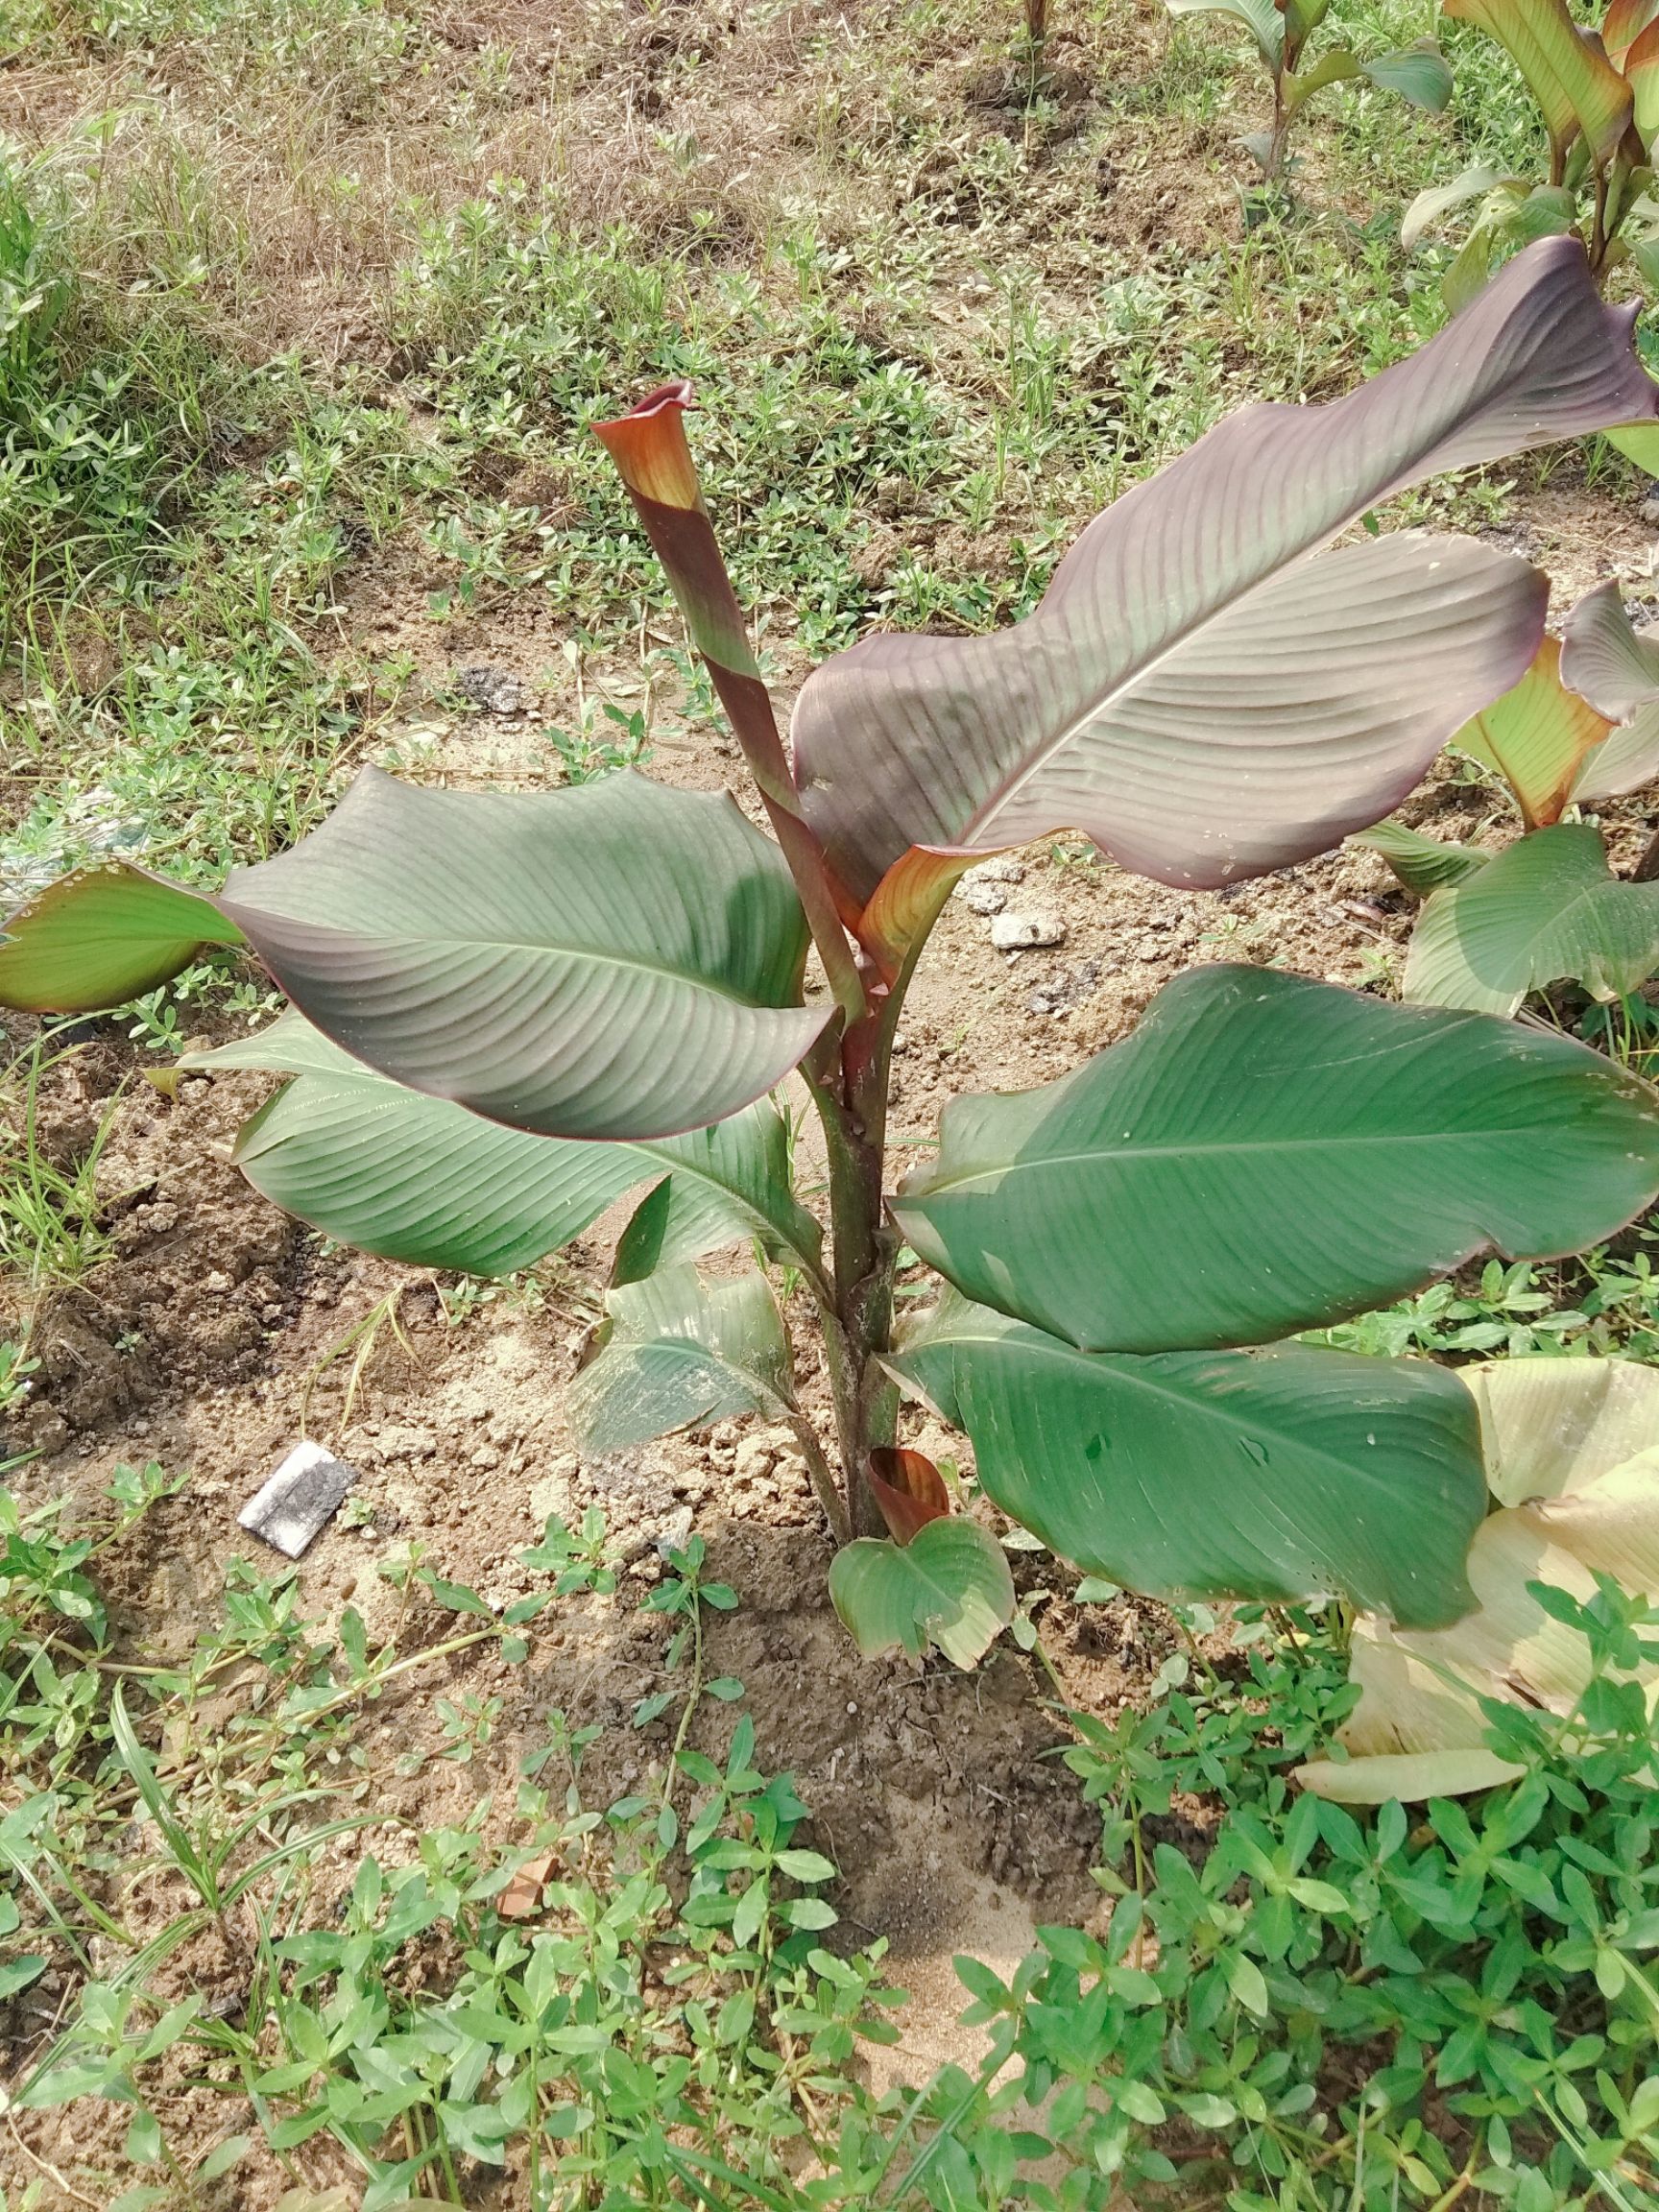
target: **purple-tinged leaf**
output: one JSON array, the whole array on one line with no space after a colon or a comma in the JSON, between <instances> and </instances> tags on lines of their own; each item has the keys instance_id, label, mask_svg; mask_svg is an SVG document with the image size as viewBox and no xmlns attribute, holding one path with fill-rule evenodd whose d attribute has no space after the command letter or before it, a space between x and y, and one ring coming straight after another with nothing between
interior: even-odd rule
<instances>
[{"instance_id":1,"label":"purple-tinged leaf","mask_svg":"<svg viewBox=\"0 0 1659 2212\"><path fill-rule=\"evenodd\" d=\"M1215 886L1305 858L1384 815L1412 786L1447 735L1521 677L1544 634L1545 579L1515 558L1462 540L1394 535L1310 559L1378 503L1425 477L1614 423L1653 419L1656 395L1629 347L1630 312L1601 305L1576 241L1551 238L1520 256L1433 342L1337 403L1250 408L1225 421L1161 475L1129 492L1083 533L1034 615L995 637L876 637L829 661L805 685L793 719L797 777L836 877L863 902L912 847L977 855L1068 828L1083 830L1126 866L1171 884Z\"/></svg>"}]
</instances>

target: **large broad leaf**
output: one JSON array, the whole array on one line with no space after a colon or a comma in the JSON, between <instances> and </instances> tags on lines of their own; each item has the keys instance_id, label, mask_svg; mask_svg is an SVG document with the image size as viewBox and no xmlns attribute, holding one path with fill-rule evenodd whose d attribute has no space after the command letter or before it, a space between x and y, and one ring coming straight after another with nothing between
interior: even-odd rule
<instances>
[{"instance_id":1,"label":"large broad leaf","mask_svg":"<svg viewBox=\"0 0 1659 2212\"><path fill-rule=\"evenodd\" d=\"M1525 837L1491 860L1472 880L1436 891L1426 902L1411 939L1402 989L1407 1000L1512 1016L1529 993L1567 977L1580 982L1597 998L1609 999L1634 990L1659 968L1659 884L1623 882L1611 875L1600 834L1587 824L1558 825Z\"/></svg>"},{"instance_id":2,"label":"large broad leaf","mask_svg":"<svg viewBox=\"0 0 1659 2212\"><path fill-rule=\"evenodd\" d=\"M1243 23L1249 30L1268 69L1278 70L1284 47L1285 18L1272 0L1167 0L1168 12L1176 17L1203 13L1224 14Z\"/></svg>"},{"instance_id":3,"label":"large broad leaf","mask_svg":"<svg viewBox=\"0 0 1659 2212\"><path fill-rule=\"evenodd\" d=\"M1573 608L1563 628L1562 679L1617 727L1585 761L1574 787L1573 798L1586 804L1636 790L1659 774L1659 636L1634 630L1617 585L1611 582L1594 589Z\"/></svg>"},{"instance_id":4,"label":"large broad leaf","mask_svg":"<svg viewBox=\"0 0 1659 2212\"><path fill-rule=\"evenodd\" d=\"M1659 1189L1659 1095L1583 1046L1479 1016L1392 1005L1333 986L1252 967L1210 966L1190 971L1161 992L1136 1033L1057 1082L1021 1094L961 1097L945 1108L938 1162L906 1180L893 1209L910 1244L966 1293L1091 1349L1144 1351L1264 1341L1387 1302L1489 1248L1527 1258L1578 1250L1630 1219Z\"/></svg>"},{"instance_id":5,"label":"large broad leaf","mask_svg":"<svg viewBox=\"0 0 1659 2212\"><path fill-rule=\"evenodd\" d=\"M627 1449L680 1430L749 1412L785 1413L793 1403L788 1348L778 1308L765 1279L754 1271L731 1281L707 1282L691 1266L676 1266L610 1291L607 1302L612 1326L604 1346L572 1382L566 1399L566 1414L580 1450L593 1454Z\"/></svg>"},{"instance_id":6,"label":"large broad leaf","mask_svg":"<svg viewBox=\"0 0 1659 2212\"><path fill-rule=\"evenodd\" d=\"M1628 349L1629 312L1600 305L1577 243L1552 239L1515 258L1470 309L1418 353L1330 406L1256 406L1230 418L1159 476L1133 489L1083 533L1032 617L992 637L876 637L834 658L807 679L793 718L797 774L839 879L862 901L910 848L987 853L1068 827L1082 830L1129 868L1175 884L1218 885L1310 855L1383 815L1412 785L1446 736L1521 676L1542 637L1543 580L1512 557L1458 540L1390 536L1308 559L1381 500L1427 475L1654 412L1654 393Z\"/></svg>"},{"instance_id":7,"label":"large broad leaf","mask_svg":"<svg viewBox=\"0 0 1659 2212\"><path fill-rule=\"evenodd\" d=\"M951 1515L928 1521L906 1545L862 1537L838 1551L830 1570L830 1594L840 1618L866 1658L900 1647L918 1657L931 1641L957 1667L972 1668L1014 1615L1015 1593L1007 1558L991 1534L964 1515Z\"/></svg>"},{"instance_id":8,"label":"large broad leaf","mask_svg":"<svg viewBox=\"0 0 1659 2212\"><path fill-rule=\"evenodd\" d=\"M1598 168L1610 161L1632 117L1631 89L1607 59L1599 40L1587 39L1575 22L1564 0L1441 0L1446 16L1474 21L1508 51L1537 100L1557 157L1580 132Z\"/></svg>"},{"instance_id":9,"label":"large broad leaf","mask_svg":"<svg viewBox=\"0 0 1659 2212\"><path fill-rule=\"evenodd\" d=\"M1380 89L1386 90L1419 108L1438 113L1448 106L1454 87L1453 73L1438 46L1431 40L1425 40L1410 48L1376 57L1360 63L1360 73Z\"/></svg>"},{"instance_id":10,"label":"large broad leaf","mask_svg":"<svg viewBox=\"0 0 1659 2212\"><path fill-rule=\"evenodd\" d=\"M1562 644L1548 636L1521 681L1464 726L1453 740L1463 750L1503 776L1512 789L1528 829L1556 822L1570 798L1582 763L1609 736L1609 720L1562 681Z\"/></svg>"},{"instance_id":11,"label":"large broad leaf","mask_svg":"<svg viewBox=\"0 0 1659 2212\"><path fill-rule=\"evenodd\" d=\"M0 925L0 1004L38 1012L80 1013L116 1006L168 980L190 963L204 944L239 945L243 933L205 899L129 864L113 861L72 874L46 888Z\"/></svg>"},{"instance_id":12,"label":"large broad leaf","mask_svg":"<svg viewBox=\"0 0 1659 2212\"><path fill-rule=\"evenodd\" d=\"M1339 1735L1353 1758L1302 1767L1297 1779L1317 1791L1351 1803L1480 1788L1516 1771L1485 1750L1486 1722L1479 1700L1496 1699L1565 1717L1571 1714L1591 1677L1587 1639L1545 1611L1528 1585L1541 1583L1585 1600L1594 1596L1598 1570L1635 1594L1659 1597L1659 1373L1619 1362L1516 1359L1461 1374L1480 1400L1488 1482L1503 1506L1482 1522L1468 1555L1477 1609L1451 1626L1430 1633L1409 1633L1366 1615L1354 1628L1350 1675L1361 1688L1360 1702ZM1647 1664L1639 1678L1659 1690L1659 1665ZM1439 1762L1424 1775L1411 1771L1412 1761Z\"/></svg>"},{"instance_id":13,"label":"large broad leaf","mask_svg":"<svg viewBox=\"0 0 1659 2212\"><path fill-rule=\"evenodd\" d=\"M1490 166L1479 165L1467 168L1448 183L1427 188L1416 196L1406 210L1401 228L1401 244L1408 252L1433 224L1446 214L1475 200L1482 200L1498 186L1506 185L1520 191L1526 189L1525 180L1505 176Z\"/></svg>"},{"instance_id":14,"label":"large broad leaf","mask_svg":"<svg viewBox=\"0 0 1659 2212\"><path fill-rule=\"evenodd\" d=\"M232 875L221 901L294 1002L322 1031L398 1081L517 1128L569 1138L651 1138L694 1128L732 1113L776 1084L810 1046L830 1013L798 1004L807 930L781 852L728 799L668 789L628 773L553 793L511 795L425 791L367 769L328 822L286 855Z\"/></svg>"},{"instance_id":15,"label":"large broad leaf","mask_svg":"<svg viewBox=\"0 0 1659 2212\"><path fill-rule=\"evenodd\" d=\"M1140 1358L1082 1353L1060 1339L948 1294L888 1359L893 1371L972 1437L980 1481L997 1503L1066 1558L1152 1596L1292 1599L1336 1590L1406 1623L1437 1623L1455 1618L1470 1601L1461 1563L1484 1506L1477 1416L1467 1394L1449 1373L1423 1362L1372 1359L1289 1344L1260 1353L1190 1353Z\"/></svg>"},{"instance_id":16,"label":"large broad leaf","mask_svg":"<svg viewBox=\"0 0 1659 2212\"><path fill-rule=\"evenodd\" d=\"M1352 843L1374 850L1386 861L1403 886L1421 898L1447 883L1465 881L1486 864L1490 855L1479 848L1444 843L1390 819L1356 835Z\"/></svg>"},{"instance_id":17,"label":"large broad leaf","mask_svg":"<svg viewBox=\"0 0 1659 2212\"><path fill-rule=\"evenodd\" d=\"M407 1090L353 1059L290 1012L252 1038L185 1058L185 1068L265 1068L296 1076L246 1123L237 1140L235 1161L265 1197L348 1243L408 1263L491 1276L521 1269L580 1234L603 1210L649 1178L665 1176L680 1200L656 1241L654 1263L665 1266L751 1235L813 1267L821 1233L789 1193L787 1130L770 1102L759 1101L709 1128L653 1142L605 1143L541 1138L489 1122L454 1104Z\"/></svg>"}]
</instances>

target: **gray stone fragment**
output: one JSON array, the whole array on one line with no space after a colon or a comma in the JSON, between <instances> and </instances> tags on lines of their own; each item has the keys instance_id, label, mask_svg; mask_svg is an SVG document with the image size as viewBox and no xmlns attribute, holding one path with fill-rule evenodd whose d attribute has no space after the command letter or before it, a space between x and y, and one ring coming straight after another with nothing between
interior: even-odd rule
<instances>
[{"instance_id":1,"label":"gray stone fragment","mask_svg":"<svg viewBox=\"0 0 1659 2212\"><path fill-rule=\"evenodd\" d=\"M998 950L1012 950L1057 946L1064 942L1067 934L1066 924L1046 909L998 913L991 923L991 944Z\"/></svg>"},{"instance_id":2,"label":"gray stone fragment","mask_svg":"<svg viewBox=\"0 0 1659 2212\"><path fill-rule=\"evenodd\" d=\"M355 1469L313 1441L303 1440L293 1449L275 1473L238 1514L238 1524L291 1558L301 1557L344 1500L358 1477Z\"/></svg>"}]
</instances>

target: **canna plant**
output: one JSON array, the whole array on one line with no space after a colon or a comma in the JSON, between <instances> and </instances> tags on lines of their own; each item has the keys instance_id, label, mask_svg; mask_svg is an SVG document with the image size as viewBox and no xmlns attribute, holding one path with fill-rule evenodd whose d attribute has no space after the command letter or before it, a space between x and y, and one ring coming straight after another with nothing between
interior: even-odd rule
<instances>
[{"instance_id":1,"label":"canna plant","mask_svg":"<svg viewBox=\"0 0 1659 2212\"><path fill-rule=\"evenodd\" d=\"M1386 821L1355 839L1381 852L1405 885L1425 900L1407 951L1402 993L1407 1000L1514 1016L1529 995L1569 980L1604 1003L1631 995L1659 969L1659 837L1649 844L1628 880L1614 877L1601 832L1592 822L1563 820L1566 812L1636 790L1659 776L1659 642L1633 630L1615 584L1605 584L1570 610L1560 640L1547 636L1522 680L1458 732L1453 743L1503 779L1519 811L1525 834L1502 852L1450 845Z\"/></svg>"},{"instance_id":2,"label":"canna plant","mask_svg":"<svg viewBox=\"0 0 1659 2212\"><path fill-rule=\"evenodd\" d=\"M690 388L672 384L600 428L743 753L769 836L729 798L664 788L633 772L526 795L421 790L368 769L313 836L200 894L122 864L63 879L14 917L0 950L0 1001L43 1010L90 1010L155 986L210 942L246 944L291 1001L273 1027L194 1064L274 1069L289 1077L243 1129L236 1157L257 1190L337 1238L408 1262L490 1274L525 1266L638 1190L616 1254L606 1335L570 1395L581 1442L597 1453L755 1408L794 1428L840 1551L831 1590L865 1649L934 1644L967 1665L1013 1610L1005 1559L918 1455L896 1450L902 1391L966 1431L988 1497L1063 1555L1150 1593L1288 1599L1334 1591L1407 1630L1444 1625L1471 1604L1463 1559L1487 1504L1475 1407L1460 1382L1428 1362L1363 1358L1287 1339L1410 1290L1478 1253L1556 1255L1608 1237L1659 1190L1659 1096L1583 1046L1481 1014L1390 1004L1290 974L1215 964L1178 976L1134 1033L1054 1084L950 1105L934 1161L889 1187L885 1132L894 1030L933 921L972 862L1065 828L1156 881L1213 888L1300 861L1386 815L1452 733L1515 684L1540 649L1548 584L1514 554L1449 536L1340 537L1390 494L1430 475L1656 413L1622 312L1600 304L1577 246L1551 239L1517 259L1446 333L1336 403L1246 408L1089 525L1029 618L994 637L876 636L828 661L801 690L786 750L702 499L685 426ZM793 1072L821 1136L830 1234L793 1188L791 1131L772 1094ZM814 1423L776 1283L797 1285L820 1333L831 1440ZM944 1279L936 1304L899 1331L893 1283L902 1244ZM735 1245L757 1263L711 1275L700 1262Z\"/></svg>"},{"instance_id":3,"label":"canna plant","mask_svg":"<svg viewBox=\"0 0 1659 2212\"><path fill-rule=\"evenodd\" d=\"M1345 43L1329 44L1315 60L1309 53L1310 40L1325 22L1331 0L1166 0L1172 16L1217 12L1237 19L1248 29L1271 84L1273 106L1270 130L1247 134L1239 141L1256 161L1266 183L1278 183L1286 173L1289 135L1312 96L1329 84L1359 79L1429 111L1442 112L1452 96L1453 77L1440 49L1431 38L1410 47L1362 60Z\"/></svg>"},{"instance_id":4,"label":"canna plant","mask_svg":"<svg viewBox=\"0 0 1659 2212\"><path fill-rule=\"evenodd\" d=\"M1421 192L1405 214L1402 236L1407 249L1450 213L1476 204L1476 216L1441 286L1454 312L1475 296L1503 253L1549 235L1579 235L1598 283L1623 263L1632 262L1649 283L1659 279L1659 204L1650 195L1659 121L1659 0L1608 0L1599 30L1580 27L1564 0L1441 0L1445 15L1474 22L1510 54L1538 106L1548 139L1548 175L1541 180L1474 165L1449 183ZM1659 447L1646 431L1637 458L1659 460Z\"/></svg>"}]
</instances>

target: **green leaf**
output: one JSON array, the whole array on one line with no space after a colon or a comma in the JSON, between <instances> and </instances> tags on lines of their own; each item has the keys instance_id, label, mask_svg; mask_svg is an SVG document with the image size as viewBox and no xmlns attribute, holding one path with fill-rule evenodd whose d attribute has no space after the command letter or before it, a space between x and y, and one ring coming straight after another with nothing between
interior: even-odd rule
<instances>
[{"instance_id":1,"label":"green leaf","mask_svg":"<svg viewBox=\"0 0 1659 2212\"><path fill-rule=\"evenodd\" d=\"M181 1060L184 1069L272 1068L297 1075L245 1124L237 1140L235 1162L265 1197L347 1242L409 1264L453 1268L478 1277L512 1273L567 1242L629 1190L667 1169L672 1203L664 1205L654 1255L659 1265L684 1261L743 1237L759 1237L768 1248L817 1265L822 1233L789 1191L787 1127L770 1101L757 1101L719 1123L681 1137L630 1144L548 1139L498 1126L455 1104L408 1090L361 1064L291 1011L253 1037Z\"/></svg>"},{"instance_id":2,"label":"green leaf","mask_svg":"<svg viewBox=\"0 0 1659 2212\"><path fill-rule=\"evenodd\" d=\"M865 1658L872 1658L897 1647L919 1656L930 1641L959 1669L973 1668L1014 1615L1015 1594L1007 1559L993 1536L964 1514L929 1521L903 1549L885 1539L861 1538L842 1548L832 1560L828 1586L835 1609Z\"/></svg>"},{"instance_id":3,"label":"green leaf","mask_svg":"<svg viewBox=\"0 0 1659 2212\"><path fill-rule=\"evenodd\" d=\"M886 1364L973 1439L980 1482L996 1503L1074 1564L1154 1597L1296 1599L1335 1590L1410 1623L1453 1620L1470 1602L1461 1561L1485 1505L1478 1424L1469 1396L1451 1374L1426 1362L1382 1360L1288 1344L1259 1353L1190 1353L1141 1358L1083 1353L1061 1339L949 1294L908 1333Z\"/></svg>"},{"instance_id":4,"label":"green leaf","mask_svg":"<svg viewBox=\"0 0 1659 2212\"><path fill-rule=\"evenodd\" d=\"M1572 608L1563 627L1562 679L1617 727L1586 759L1574 787L1573 798L1586 804L1633 791L1659 775L1659 636L1633 628L1616 582L1594 589ZM1659 472L1659 447L1655 447L1654 466Z\"/></svg>"},{"instance_id":5,"label":"green leaf","mask_svg":"<svg viewBox=\"0 0 1659 2212\"><path fill-rule=\"evenodd\" d=\"M1519 190L1525 190L1524 180L1504 178L1502 172L1482 164L1467 168L1447 184L1431 187L1417 194L1406 211L1401 228L1401 244L1408 252L1426 231L1444 215L1475 199L1481 199L1504 182Z\"/></svg>"},{"instance_id":6,"label":"green leaf","mask_svg":"<svg viewBox=\"0 0 1659 2212\"><path fill-rule=\"evenodd\" d=\"M1557 149L1564 149L1581 132L1595 166L1602 167L1612 158L1632 116L1631 89L1599 46L1582 36L1563 0L1442 0L1445 16L1474 21L1510 54L1542 109L1548 133Z\"/></svg>"},{"instance_id":7,"label":"green leaf","mask_svg":"<svg viewBox=\"0 0 1659 2212\"><path fill-rule=\"evenodd\" d=\"M119 1005L169 980L194 960L204 944L241 944L243 932L207 900L125 862L111 862L68 875L37 894L0 926L0 1005L39 1012L80 1013Z\"/></svg>"},{"instance_id":8,"label":"green leaf","mask_svg":"<svg viewBox=\"0 0 1659 2212\"><path fill-rule=\"evenodd\" d=\"M1219 13L1239 21L1248 29L1265 64L1271 72L1278 69L1283 51L1285 23L1273 0L1167 0L1169 12L1176 17L1198 13Z\"/></svg>"},{"instance_id":9,"label":"green leaf","mask_svg":"<svg viewBox=\"0 0 1659 2212\"><path fill-rule=\"evenodd\" d=\"M1264 1341L1387 1303L1490 1248L1520 1259L1576 1251L1614 1233L1659 1189L1659 1096L1586 1046L1479 1016L1391 1004L1271 970L1211 964L1166 985L1135 1033L1055 1083L1022 1094L960 1097L945 1108L938 1162L906 1179L892 1209L909 1244L965 1293L1090 1349L1142 1352Z\"/></svg>"},{"instance_id":10,"label":"green leaf","mask_svg":"<svg viewBox=\"0 0 1659 2212\"><path fill-rule=\"evenodd\" d=\"M1381 89L1391 92L1414 107L1438 113L1448 106L1454 87L1452 72L1438 45L1427 38L1407 49L1377 57L1360 64L1362 74Z\"/></svg>"},{"instance_id":11,"label":"green leaf","mask_svg":"<svg viewBox=\"0 0 1659 2212\"><path fill-rule=\"evenodd\" d=\"M1610 428L1604 433L1610 445L1648 473L1659 477L1659 423L1641 422L1626 426Z\"/></svg>"},{"instance_id":12,"label":"green leaf","mask_svg":"<svg viewBox=\"0 0 1659 2212\"><path fill-rule=\"evenodd\" d=\"M754 1271L727 1282L706 1282L690 1266L679 1266L612 1289L607 1299L612 1330L602 1349L575 1378L566 1399L567 1417L580 1449L589 1454L624 1449L688 1427L753 1411L781 1412L793 1403L789 1355L781 1316L765 1278Z\"/></svg>"},{"instance_id":13,"label":"green leaf","mask_svg":"<svg viewBox=\"0 0 1659 2212\"><path fill-rule=\"evenodd\" d=\"M1357 57L1345 48L1334 48L1325 53L1313 66L1304 74L1286 73L1284 82L1285 104L1287 111L1293 114L1316 91L1331 84L1350 80L1361 74L1361 66Z\"/></svg>"},{"instance_id":14,"label":"green leaf","mask_svg":"<svg viewBox=\"0 0 1659 2212\"><path fill-rule=\"evenodd\" d=\"M805 923L782 855L726 798L664 788L628 772L546 794L461 793L420 789L368 769L324 827L281 857L232 874L222 900L289 997L319 1029L394 1079L517 1128L575 1139L653 1138L699 1127L732 1114L778 1083L810 1046L831 1011L798 1004L806 942Z\"/></svg>"},{"instance_id":15,"label":"green leaf","mask_svg":"<svg viewBox=\"0 0 1659 2212\"><path fill-rule=\"evenodd\" d=\"M1358 834L1349 841L1381 854L1404 887L1421 898L1444 884L1465 880L1485 864L1490 855L1479 849L1439 841L1390 819Z\"/></svg>"},{"instance_id":16,"label":"green leaf","mask_svg":"<svg viewBox=\"0 0 1659 2212\"><path fill-rule=\"evenodd\" d=\"M1453 742L1504 778L1513 792L1528 828L1555 823L1568 801L1582 763L1608 735L1608 720L1561 680L1562 645L1555 637L1545 637L1528 670L1515 685L1458 731Z\"/></svg>"},{"instance_id":17,"label":"green leaf","mask_svg":"<svg viewBox=\"0 0 1659 2212\"><path fill-rule=\"evenodd\" d=\"M1472 880L1436 891L1426 902L1411 939L1403 984L1405 998L1423 1003L1512 1016L1529 993L1565 977L1579 981L1596 998L1608 999L1633 991L1659 968L1659 883L1630 883L1612 877L1600 834L1587 824L1566 824L1533 832L1499 854Z\"/></svg>"}]
</instances>

